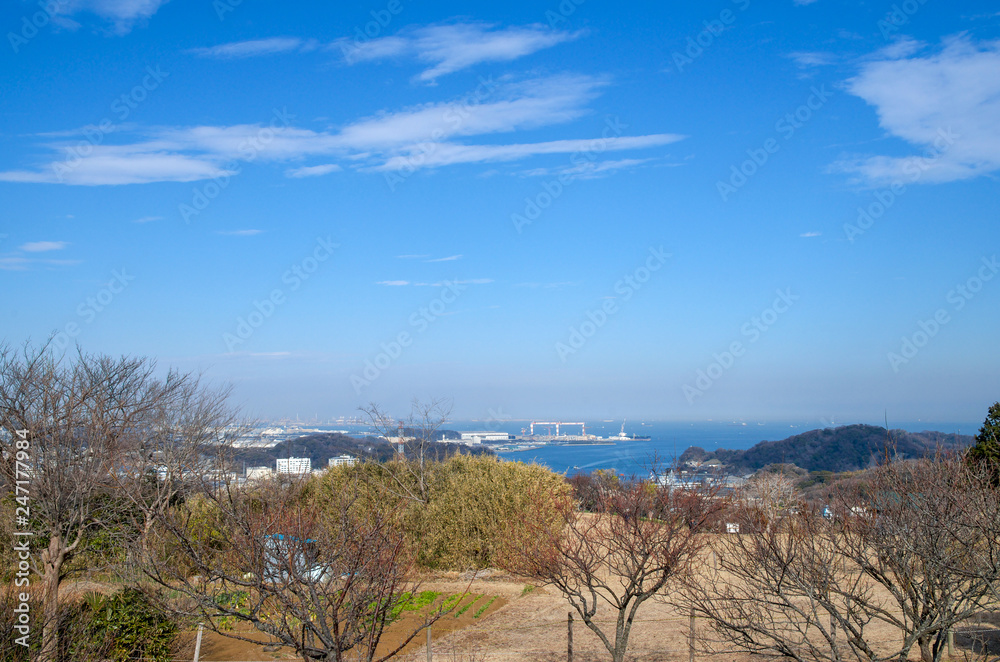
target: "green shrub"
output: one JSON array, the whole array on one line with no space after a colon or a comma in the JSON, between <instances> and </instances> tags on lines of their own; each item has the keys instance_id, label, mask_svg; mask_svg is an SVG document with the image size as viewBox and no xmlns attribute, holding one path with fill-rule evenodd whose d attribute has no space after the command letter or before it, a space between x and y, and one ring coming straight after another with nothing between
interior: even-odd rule
<instances>
[{"instance_id":1,"label":"green shrub","mask_svg":"<svg viewBox=\"0 0 1000 662\"><path fill-rule=\"evenodd\" d=\"M361 511L373 507L394 507L418 564L426 568L461 570L497 565L503 546L508 543L512 529L528 519L555 519L555 501L570 494L570 489L563 477L540 465L500 461L497 457L457 455L440 462L430 462L425 466L426 502L417 499L421 493L418 484L419 467L412 461L395 460L384 464L364 463L350 467L339 467L326 472L309 485L307 495L319 508L332 510L338 507L337 495L342 493L350 480L363 487L351 507Z\"/></svg>"},{"instance_id":2,"label":"green shrub","mask_svg":"<svg viewBox=\"0 0 1000 662\"><path fill-rule=\"evenodd\" d=\"M70 659L84 658L95 647L106 648L108 657L117 662L123 662L137 657L166 662L170 656L170 644L176 632L176 625L139 590L129 588L107 597L90 593L81 605L75 617L86 624L85 636L69 643Z\"/></svg>"}]
</instances>

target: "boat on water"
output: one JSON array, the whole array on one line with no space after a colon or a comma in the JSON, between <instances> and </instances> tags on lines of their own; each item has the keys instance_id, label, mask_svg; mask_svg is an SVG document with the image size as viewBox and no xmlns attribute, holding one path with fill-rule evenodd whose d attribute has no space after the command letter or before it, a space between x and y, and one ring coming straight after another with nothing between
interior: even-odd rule
<instances>
[{"instance_id":1,"label":"boat on water","mask_svg":"<svg viewBox=\"0 0 1000 662\"><path fill-rule=\"evenodd\" d=\"M629 435L625 433L625 419L623 419L621 430L617 435L608 437L609 440L620 441L633 441L650 440L651 436L634 435L636 434Z\"/></svg>"}]
</instances>

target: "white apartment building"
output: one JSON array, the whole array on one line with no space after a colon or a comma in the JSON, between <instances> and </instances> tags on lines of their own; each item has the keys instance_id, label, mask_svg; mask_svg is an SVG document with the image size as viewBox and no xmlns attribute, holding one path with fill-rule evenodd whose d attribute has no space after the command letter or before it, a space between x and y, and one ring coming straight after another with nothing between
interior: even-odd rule
<instances>
[{"instance_id":1,"label":"white apartment building","mask_svg":"<svg viewBox=\"0 0 1000 662\"><path fill-rule=\"evenodd\" d=\"M267 478L275 472L270 467L262 466L258 467L247 467L246 472L246 476L247 480L258 480Z\"/></svg>"},{"instance_id":2,"label":"white apartment building","mask_svg":"<svg viewBox=\"0 0 1000 662\"><path fill-rule=\"evenodd\" d=\"M357 458L350 455L345 454L338 456L329 458L328 463L328 467L347 466L355 465L358 461Z\"/></svg>"},{"instance_id":3,"label":"white apartment building","mask_svg":"<svg viewBox=\"0 0 1000 662\"><path fill-rule=\"evenodd\" d=\"M276 472L280 474L307 474L311 472L311 458L296 458L281 459L276 459Z\"/></svg>"}]
</instances>

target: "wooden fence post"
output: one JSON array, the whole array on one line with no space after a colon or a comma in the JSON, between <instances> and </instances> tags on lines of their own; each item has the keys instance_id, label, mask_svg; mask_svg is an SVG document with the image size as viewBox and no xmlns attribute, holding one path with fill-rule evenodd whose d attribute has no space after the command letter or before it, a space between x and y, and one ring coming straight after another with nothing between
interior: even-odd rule
<instances>
[{"instance_id":1,"label":"wooden fence post","mask_svg":"<svg viewBox=\"0 0 1000 662\"><path fill-rule=\"evenodd\" d=\"M201 643L202 643L203 629L203 623L199 623L198 626L193 662L199 662Z\"/></svg>"},{"instance_id":2,"label":"wooden fence post","mask_svg":"<svg viewBox=\"0 0 1000 662\"><path fill-rule=\"evenodd\" d=\"M689 662L694 662L695 658L695 611L692 609L689 616L689 635L688 639L689 651Z\"/></svg>"},{"instance_id":3,"label":"wooden fence post","mask_svg":"<svg viewBox=\"0 0 1000 662\"><path fill-rule=\"evenodd\" d=\"M573 616L572 612L568 612L568 623L567 658L568 662L573 662Z\"/></svg>"},{"instance_id":4,"label":"wooden fence post","mask_svg":"<svg viewBox=\"0 0 1000 662\"><path fill-rule=\"evenodd\" d=\"M948 656L950 657L954 656L954 630L949 628L947 635L947 646Z\"/></svg>"}]
</instances>

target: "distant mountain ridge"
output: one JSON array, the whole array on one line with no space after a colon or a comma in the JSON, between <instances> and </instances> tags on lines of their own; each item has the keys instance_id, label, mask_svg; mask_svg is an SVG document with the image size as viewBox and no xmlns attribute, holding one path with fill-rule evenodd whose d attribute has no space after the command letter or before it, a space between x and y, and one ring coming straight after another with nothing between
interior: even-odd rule
<instances>
[{"instance_id":1,"label":"distant mountain ridge","mask_svg":"<svg viewBox=\"0 0 1000 662\"><path fill-rule=\"evenodd\" d=\"M961 450L974 444L973 436L929 431L915 433L862 424L856 424L832 428L818 429L795 435L779 441L763 441L746 450L720 449L712 452L696 447L690 447L680 457L680 462L717 460L731 470L754 471L771 464L788 463L809 471L853 471L869 467L880 457L884 457L888 449L893 456L905 458L917 458L932 454L936 449Z\"/></svg>"}]
</instances>

